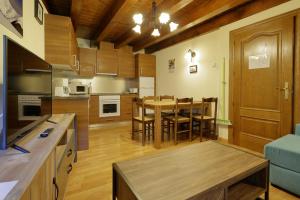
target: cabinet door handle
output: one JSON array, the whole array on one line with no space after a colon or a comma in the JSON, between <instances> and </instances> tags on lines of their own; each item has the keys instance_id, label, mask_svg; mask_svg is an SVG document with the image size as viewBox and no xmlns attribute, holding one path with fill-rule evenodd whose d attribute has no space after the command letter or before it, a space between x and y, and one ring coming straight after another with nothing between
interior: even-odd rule
<instances>
[{"instance_id":1,"label":"cabinet door handle","mask_svg":"<svg viewBox=\"0 0 300 200\"><path fill-rule=\"evenodd\" d=\"M54 176L53 181L53 183L55 187L55 200L58 200L59 194L59 188L56 182L56 178Z\"/></svg>"},{"instance_id":2,"label":"cabinet door handle","mask_svg":"<svg viewBox=\"0 0 300 200\"><path fill-rule=\"evenodd\" d=\"M72 154L72 149L69 149L67 156L68 157L70 157Z\"/></svg>"},{"instance_id":3,"label":"cabinet door handle","mask_svg":"<svg viewBox=\"0 0 300 200\"><path fill-rule=\"evenodd\" d=\"M67 172L69 174L72 170L72 164L69 164Z\"/></svg>"},{"instance_id":4,"label":"cabinet door handle","mask_svg":"<svg viewBox=\"0 0 300 200\"><path fill-rule=\"evenodd\" d=\"M77 68L76 70L79 71L80 67L80 63L78 59L77 62L77 66L76 64Z\"/></svg>"},{"instance_id":5,"label":"cabinet door handle","mask_svg":"<svg viewBox=\"0 0 300 200\"><path fill-rule=\"evenodd\" d=\"M73 62L74 60L73 66L76 67L77 63L77 55L75 53L73 56Z\"/></svg>"}]
</instances>

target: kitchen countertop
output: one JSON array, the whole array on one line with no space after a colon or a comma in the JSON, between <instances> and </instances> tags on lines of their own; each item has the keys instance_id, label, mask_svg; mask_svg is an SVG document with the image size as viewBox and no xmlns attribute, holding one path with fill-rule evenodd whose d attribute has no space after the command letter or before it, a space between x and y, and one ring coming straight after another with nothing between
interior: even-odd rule
<instances>
[{"instance_id":1,"label":"kitchen countertop","mask_svg":"<svg viewBox=\"0 0 300 200\"><path fill-rule=\"evenodd\" d=\"M125 93L92 93L90 94L96 96L100 96L115 95L139 95L136 93L127 93L123 92Z\"/></svg>"},{"instance_id":2,"label":"kitchen countertop","mask_svg":"<svg viewBox=\"0 0 300 200\"><path fill-rule=\"evenodd\" d=\"M72 95L68 96L53 96L53 99L89 99L90 97L90 95Z\"/></svg>"}]
</instances>

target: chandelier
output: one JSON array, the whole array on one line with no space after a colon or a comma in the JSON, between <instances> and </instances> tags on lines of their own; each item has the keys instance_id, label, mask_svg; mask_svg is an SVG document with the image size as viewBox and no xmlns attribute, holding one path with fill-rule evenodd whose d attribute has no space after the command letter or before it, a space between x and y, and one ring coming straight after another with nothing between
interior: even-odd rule
<instances>
[{"instance_id":1,"label":"chandelier","mask_svg":"<svg viewBox=\"0 0 300 200\"><path fill-rule=\"evenodd\" d=\"M160 13L159 17L157 17L157 6L155 1L153 1L152 4L152 18L150 22L151 26L153 27L152 36L156 37L160 36L160 29L162 26L163 25L169 25L170 32L171 32L175 31L178 27L178 24L174 22L170 22L170 16L168 13L164 12ZM133 15L133 20L135 24L135 25L132 30L137 33L140 34L141 34L141 26L143 22L143 15L140 13L138 13Z\"/></svg>"}]
</instances>

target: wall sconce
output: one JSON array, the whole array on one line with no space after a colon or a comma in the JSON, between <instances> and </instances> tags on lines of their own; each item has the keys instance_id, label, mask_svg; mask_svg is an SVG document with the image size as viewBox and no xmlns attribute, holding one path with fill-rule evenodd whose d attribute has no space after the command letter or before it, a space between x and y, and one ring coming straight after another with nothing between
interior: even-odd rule
<instances>
[{"instance_id":1,"label":"wall sconce","mask_svg":"<svg viewBox=\"0 0 300 200\"><path fill-rule=\"evenodd\" d=\"M189 56L191 60L191 64L193 62L193 58L196 57L196 52L190 49L188 51Z\"/></svg>"},{"instance_id":2,"label":"wall sconce","mask_svg":"<svg viewBox=\"0 0 300 200\"><path fill-rule=\"evenodd\" d=\"M196 52L190 49L189 49L186 55L186 59L189 60L189 69L190 73L197 73L197 65L193 63L193 60L196 56Z\"/></svg>"}]
</instances>

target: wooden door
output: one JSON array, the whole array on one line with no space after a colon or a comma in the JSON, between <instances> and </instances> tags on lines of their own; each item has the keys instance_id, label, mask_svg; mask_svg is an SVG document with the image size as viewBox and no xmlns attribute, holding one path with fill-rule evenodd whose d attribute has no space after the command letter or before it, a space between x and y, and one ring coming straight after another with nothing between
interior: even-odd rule
<instances>
[{"instance_id":1,"label":"wooden door","mask_svg":"<svg viewBox=\"0 0 300 200\"><path fill-rule=\"evenodd\" d=\"M240 29L231 33L231 39L232 51L231 60L233 73L232 82L232 93L233 107L232 112L234 143L247 148L257 151L262 152L265 144L275 139L292 132L292 110L293 66L293 51L294 29L294 18L291 16L284 16Z\"/></svg>"}]
</instances>

